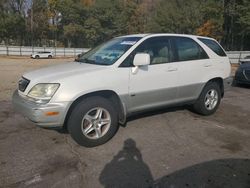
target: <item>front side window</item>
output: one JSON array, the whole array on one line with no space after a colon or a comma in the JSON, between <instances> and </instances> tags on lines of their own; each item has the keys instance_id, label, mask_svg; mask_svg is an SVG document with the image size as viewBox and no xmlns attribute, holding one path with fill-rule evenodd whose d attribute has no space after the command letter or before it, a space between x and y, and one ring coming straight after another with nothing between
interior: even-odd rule
<instances>
[{"instance_id":1,"label":"front side window","mask_svg":"<svg viewBox=\"0 0 250 188\"><path fill-rule=\"evenodd\" d=\"M197 38L212 50L218 55L223 57L226 56L227 56L225 52L224 51L216 41L208 39L202 38Z\"/></svg>"},{"instance_id":2,"label":"front side window","mask_svg":"<svg viewBox=\"0 0 250 188\"><path fill-rule=\"evenodd\" d=\"M133 62L134 56L138 53L148 53L150 56L150 64L153 65L157 64L168 63L172 61L173 54L171 49L169 39L166 37L154 37L146 40L135 49L125 60L121 65L121 67L126 67L133 66Z\"/></svg>"},{"instance_id":3,"label":"front side window","mask_svg":"<svg viewBox=\"0 0 250 188\"><path fill-rule=\"evenodd\" d=\"M207 59L208 57L208 56L204 50L193 40L189 38L185 37L175 37L174 42L175 40L175 45L177 56L178 61L186 61L203 59Z\"/></svg>"},{"instance_id":4,"label":"front side window","mask_svg":"<svg viewBox=\"0 0 250 188\"><path fill-rule=\"evenodd\" d=\"M80 62L92 64L101 65L111 65L115 63L122 55L134 45L142 38L140 37L118 37L120 38L115 38L91 50L85 54L84 54L80 57L78 61Z\"/></svg>"}]
</instances>

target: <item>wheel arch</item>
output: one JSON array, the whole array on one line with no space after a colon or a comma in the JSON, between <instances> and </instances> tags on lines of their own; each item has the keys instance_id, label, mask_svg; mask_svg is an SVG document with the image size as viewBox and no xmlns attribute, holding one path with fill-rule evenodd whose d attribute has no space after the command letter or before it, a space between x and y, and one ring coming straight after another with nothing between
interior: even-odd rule
<instances>
[{"instance_id":1,"label":"wheel arch","mask_svg":"<svg viewBox=\"0 0 250 188\"><path fill-rule=\"evenodd\" d=\"M123 124L126 122L126 108L124 104L117 93L112 90L99 90L101 91L96 91L89 93L83 95L78 97L70 106L66 114L66 116L64 122L63 127L67 128L67 122L70 116L70 115L77 104L82 101L88 99L86 98L97 96L102 97L109 100L114 104L115 108L118 111L119 121L122 125Z\"/></svg>"},{"instance_id":2,"label":"wheel arch","mask_svg":"<svg viewBox=\"0 0 250 188\"><path fill-rule=\"evenodd\" d=\"M219 77L217 77L210 79L207 83L207 84L213 82L218 83L219 86L221 90L221 97L225 96L224 95L224 89L223 78ZM204 88L206 86L205 84Z\"/></svg>"}]
</instances>

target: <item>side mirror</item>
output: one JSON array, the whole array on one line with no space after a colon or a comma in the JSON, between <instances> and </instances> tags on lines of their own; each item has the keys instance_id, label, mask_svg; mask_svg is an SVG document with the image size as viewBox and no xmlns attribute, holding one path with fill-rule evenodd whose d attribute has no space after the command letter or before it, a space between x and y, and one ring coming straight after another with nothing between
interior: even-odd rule
<instances>
[{"instance_id":1,"label":"side mirror","mask_svg":"<svg viewBox=\"0 0 250 188\"><path fill-rule=\"evenodd\" d=\"M79 60L82 54L78 54L75 59L76 62L79 62Z\"/></svg>"},{"instance_id":2,"label":"side mirror","mask_svg":"<svg viewBox=\"0 0 250 188\"><path fill-rule=\"evenodd\" d=\"M140 66L149 65L150 63L150 55L146 53L140 53L136 54L133 61L133 65L136 66Z\"/></svg>"}]
</instances>

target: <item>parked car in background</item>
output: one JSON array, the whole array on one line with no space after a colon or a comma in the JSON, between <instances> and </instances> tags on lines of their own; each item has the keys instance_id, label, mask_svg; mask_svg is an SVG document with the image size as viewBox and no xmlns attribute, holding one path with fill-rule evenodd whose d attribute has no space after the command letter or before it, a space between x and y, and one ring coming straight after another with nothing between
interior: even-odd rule
<instances>
[{"instance_id":1,"label":"parked car in background","mask_svg":"<svg viewBox=\"0 0 250 188\"><path fill-rule=\"evenodd\" d=\"M235 76L235 84L250 84L250 62L245 62L247 63L240 64L240 65L237 70Z\"/></svg>"},{"instance_id":2,"label":"parked car in background","mask_svg":"<svg viewBox=\"0 0 250 188\"><path fill-rule=\"evenodd\" d=\"M37 59L42 58L49 58L49 59L54 57L54 56L53 52L44 51L42 52L36 52L31 55L31 58Z\"/></svg>"},{"instance_id":3,"label":"parked car in background","mask_svg":"<svg viewBox=\"0 0 250 188\"><path fill-rule=\"evenodd\" d=\"M230 77L231 67L228 56L217 41L211 38L190 35L170 34L139 34L119 37L113 39L87 52L76 62L45 68L24 74L19 81L19 86L13 95L13 102L14 108L39 126L48 128L59 127L64 127L68 129L71 136L77 143L84 146L91 147L103 144L113 137L121 124L126 123L126 118L134 113L177 105L191 105L196 112L202 115L212 115L217 109L226 89L230 87L233 79Z\"/></svg>"},{"instance_id":4,"label":"parked car in background","mask_svg":"<svg viewBox=\"0 0 250 188\"><path fill-rule=\"evenodd\" d=\"M241 59L240 60L240 64L246 63L250 63L250 56L246 56L245 58Z\"/></svg>"}]
</instances>

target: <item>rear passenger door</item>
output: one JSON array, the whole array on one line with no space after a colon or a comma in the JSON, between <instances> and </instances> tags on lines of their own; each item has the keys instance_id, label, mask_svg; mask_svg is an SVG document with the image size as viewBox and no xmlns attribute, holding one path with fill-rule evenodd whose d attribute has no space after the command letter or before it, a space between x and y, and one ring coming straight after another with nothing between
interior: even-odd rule
<instances>
[{"instance_id":1,"label":"rear passenger door","mask_svg":"<svg viewBox=\"0 0 250 188\"><path fill-rule=\"evenodd\" d=\"M202 80L204 74L211 70L212 66L212 62L209 59L208 55L204 50L196 41L191 38L185 37L172 37L172 43L174 47L175 51L175 60L174 64L177 64L179 77L178 80L178 86L179 86L177 95L179 102L184 101L189 101L197 99L199 95L204 84Z\"/></svg>"}]
</instances>

